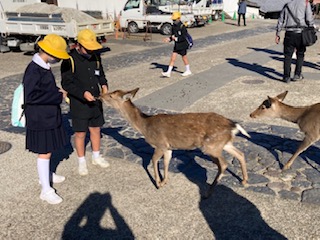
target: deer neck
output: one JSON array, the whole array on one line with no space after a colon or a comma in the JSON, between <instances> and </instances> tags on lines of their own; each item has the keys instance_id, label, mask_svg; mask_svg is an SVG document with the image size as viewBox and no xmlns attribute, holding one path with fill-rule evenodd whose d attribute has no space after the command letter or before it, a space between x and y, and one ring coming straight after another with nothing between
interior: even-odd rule
<instances>
[{"instance_id":1,"label":"deer neck","mask_svg":"<svg viewBox=\"0 0 320 240\"><path fill-rule=\"evenodd\" d=\"M279 106L279 117L285 120L295 123L299 122L298 121L304 113L307 108L305 107L296 107L284 104L285 103L281 103Z\"/></svg>"},{"instance_id":2,"label":"deer neck","mask_svg":"<svg viewBox=\"0 0 320 240\"><path fill-rule=\"evenodd\" d=\"M143 113L129 100L130 101L126 101L120 109L120 111L124 118L138 131L144 135L146 123L146 117L148 116Z\"/></svg>"}]
</instances>

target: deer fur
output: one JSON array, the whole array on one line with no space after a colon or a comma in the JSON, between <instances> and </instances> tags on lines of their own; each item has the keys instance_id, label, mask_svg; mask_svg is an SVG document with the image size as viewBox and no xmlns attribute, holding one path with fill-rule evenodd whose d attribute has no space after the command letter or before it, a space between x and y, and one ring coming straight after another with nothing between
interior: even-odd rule
<instances>
[{"instance_id":1,"label":"deer fur","mask_svg":"<svg viewBox=\"0 0 320 240\"><path fill-rule=\"evenodd\" d=\"M227 167L227 163L222 155L223 149L239 160L241 166L243 177L242 184L246 185L248 178L245 159L243 153L231 144L235 135L238 131L247 136L250 137L248 133L239 125L224 117L215 113L193 113L171 114L161 114L150 116L143 113L133 104L131 100L140 88L137 88L131 91L127 91L117 90L113 92L101 95L100 99L105 103L117 109L130 124L145 137L145 140L155 149L152 158L156 186L159 188L165 185L168 181L168 169L172 154L172 150L182 149L183 150L201 149L203 153L209 155L218 167L218 173L210 187L207 197L211 194L213 187L218 183ZM158 162L161 157L164 157L164 177L161 182L158 169Z\"/></svg>"},{"instance_id":2,"label":"deer fur","mask_svg":"<svg viewBox=\"0 0 320 240\"><path fill-rule=\"evenodd\" d=\"M304 139L299 146L296 151L284 166L282 170L286 170L290 168L296 158L311 145L315 142L319 140L320 136L320 103L313 104L308 106L298 107L288 105L282 102L287 95L288 91L286 91L273 98L268 96L268 98L253 112L250 115L251 118L269 117L274 118L279 118L298 124L300 129L305 135Z\"/></svg>"}]
</instances>

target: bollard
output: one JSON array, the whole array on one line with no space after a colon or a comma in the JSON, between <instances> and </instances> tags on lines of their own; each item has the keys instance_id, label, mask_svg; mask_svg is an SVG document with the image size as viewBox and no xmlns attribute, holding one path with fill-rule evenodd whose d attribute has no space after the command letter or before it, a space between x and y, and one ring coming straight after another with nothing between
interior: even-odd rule
<instances>
[{"instance_id":1,"label":"bollard","mask_svg":"<svg viewBox=\"0 0 320 240\"><path fill-rule=\"evenodd\" d=\"M255 19L255 17L253 13L252 15L252 19Z\"/></svg>"},{"instance_id":2,"label":"bollard","mask_svg":"<svg viewBox=\"0 0 320 240\"><path fill-rule=\"evenodd\" d=\"M221 21L224 22L225 20L225 15L224 11L222 11L221 16Z\"/></svg>"},{"instance_id":3,"label":"bollard","mask_svg":"<svg viewBox=\"0 0 320 240\"><path fill-rule=\"evenodd\" d=\"M236 12L235 10L233 16L232 20L236 20L237 19Z\"/></svg>"}]
</instances>

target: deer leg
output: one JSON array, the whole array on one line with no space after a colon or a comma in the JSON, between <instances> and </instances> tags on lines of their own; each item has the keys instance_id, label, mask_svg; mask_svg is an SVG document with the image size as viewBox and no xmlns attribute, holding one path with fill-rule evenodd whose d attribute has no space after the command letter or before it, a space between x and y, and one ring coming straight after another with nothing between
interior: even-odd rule
<instances>
[{"instance_id":1,"label":"deer leg","mask_svg":"<svg viewBox=\"0 0 320 240\"><path fill-rule=\"evenodd\" d=\"M223 174L227 168L228 165L224 158L221 156L217 157L213 156L211 156L214 163L216 163L218 167L218 172L213 182L209 187L209 189L205 197L205 198L209 198L210 197L212 193L214 188L220 180L222 178Z\"/></svg>"},{"instance_id":2,"label":"deer leg","mask_svg":"<svg viewBox=\"0 0 320 240\"><path fill-rule=\"evenodd\" d=\"M311 138L306 136L296 151L284 166L283 169L284 170L286 170L290 168L294 161L299 155L301 153L304 151L317 140L315 139L309 139Z\"/></svg>"},{"instance_id":3,"label":"deer leg","mask_svg":"<svg viewBox=\"0 0 320 240\"><path fill-rule=\"evenodd\" d=\"M159 159L163 156L163 151L159 149L156 148L152 157L152 161L154 170L155 182L158 189L160 186L160 181L161 183L158 169L158 163Z\"/></svg>"},{"instance_id":4,"label":"deer leg","mask_svg":"<svg viewBox=\"0 0 320 240\"><path fill-rule=\"evenodd\" d=\"M170 150L168 150L164 152L164 177L162 182L160 183L160 187L164 186L167 183L168 179L168 170L170 161L172 157L172 151Z\"/></svg>"},{"instance_id":5,"label":"deer leg","mask_svg":"<svg viewBox=\"0 0 320 240\"><path fill-rule=\"evenodd\" d=\"M248 180L248 176L247 171L245 158L243 152L242 152L234 146L233 145L229 143L230 144L225 145L224 150L236 158L237 158L240 163L243 177L242 184L242 185L246 185Z\"/></svg>"}]
</instances>

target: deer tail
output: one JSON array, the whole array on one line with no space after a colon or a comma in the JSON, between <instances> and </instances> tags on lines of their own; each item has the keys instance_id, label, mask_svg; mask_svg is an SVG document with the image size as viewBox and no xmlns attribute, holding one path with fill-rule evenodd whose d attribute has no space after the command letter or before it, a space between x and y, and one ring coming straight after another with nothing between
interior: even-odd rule
<instances>
[{"instance_id":1,"label":"deer tail","mask_svg":"<svg viewBox=\"0 0 320 240\"><path fill-rule=\"evenodd\" d=\"M242 132L240 133L248 137L249 138L251 138L251 136L247 133L245 129L240 126L241 125L237 123L235 124L236 128L235 131L236 129L235 135L238 131Z\"/></svg>"}]
</instances>

